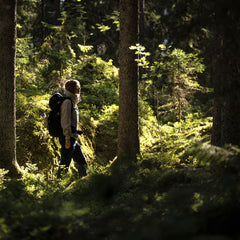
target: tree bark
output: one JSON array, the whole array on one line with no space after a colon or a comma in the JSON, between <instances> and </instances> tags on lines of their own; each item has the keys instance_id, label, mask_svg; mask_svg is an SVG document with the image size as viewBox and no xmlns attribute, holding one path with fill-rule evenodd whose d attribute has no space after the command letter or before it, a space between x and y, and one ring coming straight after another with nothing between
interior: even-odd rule
<instances>
[{"instance_id":1,"label":"tree bark","mask_svg":"<svg viewBox=\"0 0 240 240\"><path fill-rule=\"evenodd\" d=\"M5 168L3 169L9 170L9 175L13 176L17 176L16 157L16 121L15 100L16 96L15 75L16 47L16 8L17 0L0 0L0 46L1 44L0 53L0 119L0 140L1 144L0 153L0 168Z\"/></svg>"},{"instance_id":2,"label":"tree bark","mask_svg":"<svg viewBox=\"0 0 240 240\"><path fill-rule=\"evenodd\" d=\"M138 0L120 0L120 47L119 51L120 63L120 67L119 102L119 122L118 145L118 159L136 159L137 154L140 152L139 141L138 108L138 74L137 63L135 60L136 57L134 51L130 50L130 46L136 45L137 41L138 29Z\"/></svg>"},{"instance_id":3,"label":"tree bark","mask_svg":"<svg viewBox=\"0 0 240 240\"><path fill-rule=\"evenodd\" d=\"M240 126L239 122L240 116L240 94L239 96L240 88L240 57L239 59L240 49L239 38L236 38L235 34L237 30L237 25L230 30L232 31L227 30L224 33L223 28L217 28L216 41L216 45L217 53L215 57L214 85L215 97L215 101L213 119L212 144L219 146L223 146L226 144L231 144L240 146ZM238 17L235 22L240 25Z\"/></svg>"},{"instance_id":4,"label":"tree bark","mask_svg":"<svg viewBox=\"0 0 240 240\"><path fill-rule=\"evenodd\" d=\"M138 10L139 8L138 13L138 36L140 44L142 44L144 33L144 12L145 4L145 0L138 0Z\"/></svg>"}]
</instances>

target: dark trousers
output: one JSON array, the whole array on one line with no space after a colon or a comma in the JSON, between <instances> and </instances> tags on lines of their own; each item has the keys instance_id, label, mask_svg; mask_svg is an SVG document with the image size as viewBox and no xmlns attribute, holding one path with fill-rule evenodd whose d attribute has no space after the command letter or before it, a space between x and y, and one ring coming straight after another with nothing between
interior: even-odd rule
<instances>
[{"instance_id":1,"label":"dark trousers","mask_svg":"<svg viewBox=\"0 0 240 240\"><path fill-rule=\"evenodd\" d=\"M61 178L62 174L67 172L72 159L77 163L78 173L79 173L79 177L82 177L87 175L86 166L87 168L87 161L82 151L79 143L73 138L71 138L71 145L69 149L66 149L65 146L65 138L64 136L60 136L59 139L61 146L61 158L59 167L57 175L58 178Z\"/></svg>"}]
</instances>

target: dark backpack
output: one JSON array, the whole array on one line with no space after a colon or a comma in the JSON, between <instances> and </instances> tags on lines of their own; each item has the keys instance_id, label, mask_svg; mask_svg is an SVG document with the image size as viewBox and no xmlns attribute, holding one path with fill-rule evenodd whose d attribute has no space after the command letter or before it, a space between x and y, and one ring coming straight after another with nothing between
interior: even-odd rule
<instances>
[{"instance_id":1,"label":"dark backpack","mask_svg":"<svg viewBox=\"0 0 240 240\"><path fill-rule=\"evenodd\" d=\"M55 137L59 137L63 134L61 124L61 104L62 104L64 100L68 99L72 100L68 97L65 97L60 94L60 93L56 93L52 95L49 100L49 105L51 110L50 110L47 121L47 127L49 132L51 136Z\"/></svg>"}]
</instances>

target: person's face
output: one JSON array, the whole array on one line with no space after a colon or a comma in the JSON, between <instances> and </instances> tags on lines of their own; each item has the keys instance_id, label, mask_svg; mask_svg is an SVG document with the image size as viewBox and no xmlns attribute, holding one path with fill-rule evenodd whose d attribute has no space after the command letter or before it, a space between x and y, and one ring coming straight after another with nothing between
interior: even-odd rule
<instances>
[{"instance_id":1,"label":"person's face","mask_svg":"<svg viewBox=\"0 0 240 240\"><path fill-rule=\"evenodd\" d=\"M76 85L75 92L76 95L80 94L81 89L79 85Z\"/></svg>"}]
</instances>

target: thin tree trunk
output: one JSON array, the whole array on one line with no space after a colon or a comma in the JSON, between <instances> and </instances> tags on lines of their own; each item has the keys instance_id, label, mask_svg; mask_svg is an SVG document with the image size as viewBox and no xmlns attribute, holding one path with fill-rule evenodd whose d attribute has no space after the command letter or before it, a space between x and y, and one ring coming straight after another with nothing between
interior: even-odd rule
<instances>
[{"instance_id":1,"label":"thin tree trunk","mask_svg":"<svg viewBox=\"0 0 240 240\"><path fill-rule=\"evenodd\" d=\"M16 93L15 78L16 44L16 8L17 0L0 0L0 41L1 45L0 52L0 140L1 144L0 153L0 168L5 168L3 169L9 170L9 174L13 176L17 175L16 160L16 124L15 103Z\"/></svg>"},{"instance_id":2,"label":"thin tree trunk","mask_svg":"<svg viewBox=\"0 0 240 240\"><path fill-rule=\"evenodd\" d=\"M182 108L181 97L178 97L178 117L180 123L182 120Z\"/></svg>"},{"instance_id":3,"label":"thin tree trunk","mask_svg":"<svg viewBox=\"0 0 240 240\"><path fill-rule=\"evenodd\" d=\"M120 0L120 47L119 51L120 61L120 74L119 97L119 118L118 153L118 159L125 159L132 158L136 159L137 154L140 152L139 142L138 117L138 84L137 63L135 60L136 57L134 51L130 50L129 47L135 45L137 41L138 19L138 0Z\"/></svg>"}]
</instances>

